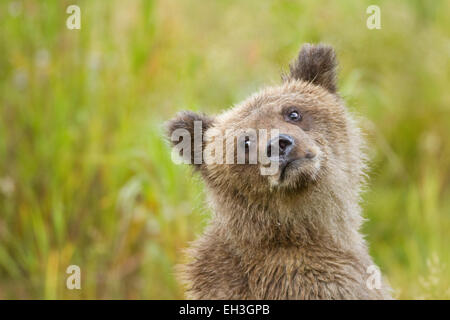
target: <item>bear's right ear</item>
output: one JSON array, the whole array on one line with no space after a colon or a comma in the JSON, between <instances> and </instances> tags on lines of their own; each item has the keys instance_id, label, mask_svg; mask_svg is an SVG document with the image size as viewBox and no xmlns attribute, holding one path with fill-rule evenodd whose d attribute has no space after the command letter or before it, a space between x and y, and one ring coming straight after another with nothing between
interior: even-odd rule
<instances>
[{"instance_id":1,"label":"bear's right ear","mask_svg":"<svg viewBox=\"0 0 450 320\"><path fill-rule=\"evenodd\" d=\"M332 93L336 93L336 75L337 59L334 50L331 46L323 44L314 45L310 44L304 44L301 49L296 60L290 65L290 73L288 78L306 81L323 87Z\"/></svg>"},{"instance_id":2,"label":"bear's right ear","mask_svg":"<svg viewBox=\"0 0 450 320\"><path fill-rule=\"evenodd\" d=\"M166 123L166 133L169 140L177 153L181 156L183 163L192 164L198 170L203 162L204 137L205 131L213 125L213 118L203 114L199 114L189 111L183 111L178 113L175 117Z\"/></svg>"}]
</instances>

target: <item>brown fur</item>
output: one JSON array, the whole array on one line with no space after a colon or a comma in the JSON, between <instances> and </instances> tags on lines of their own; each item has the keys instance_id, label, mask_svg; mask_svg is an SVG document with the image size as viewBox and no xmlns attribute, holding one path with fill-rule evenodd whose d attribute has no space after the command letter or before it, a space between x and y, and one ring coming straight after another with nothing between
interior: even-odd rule
<instances>
[{"instance_id":1,"label":"brown fur","mask_svg":"<svg viewBox=\"0 0 450 320\"><path fill-rule=\"evenodd\" d=\"M312 150L317 156L313 161L304 161L289 171L284 181L278 176L264 176L259 173L260 165L240 164L202 164L198 166L206 184L209 201L214 213L204 233L189 249L190 262L182 267L182 278L187 285L187 297L195 299L377 299L390 298L388 285L383 284L381 289L368 289L366 282L370 275L366 272L367 267L374 264L359 230L363 220L359 204L360 192L365 180L365 160L363 140L352 116L336 93L336 62L333 48L323 45L305 45L280 86L266 88L235 107L214 118L187 113L182 113L169 123L169 134L176 128L192 129L192 120L204 118L203 148L212 142L217 134L227 135L226 130L266 129L276 128L296 139L295 152L299 157ZM293 105L304 115L300 123L288 123L283 115ZM263 148L268 141L258 141L258 148Z\"/></svg>"}]
</instances>

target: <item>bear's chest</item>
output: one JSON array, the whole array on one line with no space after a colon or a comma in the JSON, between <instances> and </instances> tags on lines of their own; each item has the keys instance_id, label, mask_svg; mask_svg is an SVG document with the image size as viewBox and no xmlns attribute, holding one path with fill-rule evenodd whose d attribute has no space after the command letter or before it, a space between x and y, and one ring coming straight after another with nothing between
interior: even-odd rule
<instances>
[{"instance_id":1,"label":"bear's chest","mask_svg":"<svg viewBox=\"0 0 450 320\"><path fill-rule=\"evenodd\" d=\"M321 248L286 248L268 250L254 255L246 254L242 262L243 271L247 278L249 290L253 298L258 299L340 299L351 296L357 292L366 290L364 286L364 266L352 254Z\"/></svg>"}]
</instances>

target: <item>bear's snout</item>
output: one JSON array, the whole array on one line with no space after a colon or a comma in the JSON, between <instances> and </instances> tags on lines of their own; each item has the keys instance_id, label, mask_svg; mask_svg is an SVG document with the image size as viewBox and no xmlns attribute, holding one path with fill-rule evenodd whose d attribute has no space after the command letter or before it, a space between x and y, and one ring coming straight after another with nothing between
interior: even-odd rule
<instances>
[{"instance_id":1,"label":"bear's snout","mask_svg":"<svg viewBox=\"0 0 450 320\"><path fill-rule=\"evenodd\" d=\"M289 162L293 160L308 159L313 159L316 157L316 153L310 148L306 146L302 146L301 144L296 144L295 140L292 136L285 134L280 134L280 135L270 140L267 145L267 156L270 158L279 158L280 162Z\"/></svg>"},{"instance_id":2,"label":"bear's snout","mask_svg":"<svg viewBox=\"0 0 450 320\"><path fill-rule=\"evenodd\" d=\"M272 139L268 142L267 149L267 156L270 158L279 155L280 159L285 158L285 159L289 158L294 146L294 140L291 136L284 134L280 134L280 135Z\"/></svg>"}]
</instances>

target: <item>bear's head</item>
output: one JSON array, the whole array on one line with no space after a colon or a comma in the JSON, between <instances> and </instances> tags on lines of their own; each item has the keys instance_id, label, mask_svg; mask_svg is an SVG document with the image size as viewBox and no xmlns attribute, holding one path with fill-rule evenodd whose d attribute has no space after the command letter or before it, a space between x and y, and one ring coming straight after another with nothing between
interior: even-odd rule
<instances>
[{"instance_id":1,"label":"bear's head","mask_svg":"<svg viewBox=\"0 0 450 320\"><path fill-rule=\"evenodd\" d=\"M219 193L237 195L246 198L270 197L270 195L292 195L320 184L321 179L327 178L327 185L333 184L339 188L348 188L350 184L359 184L363 162L361 158L359 132L352 119L336 92L336 59L334 51L330 46L305 44L300 51L298 57L290 66L289 73L283 76L283 83L278 86L265 88L234 107L217 116L210 116L188 112L181 112L168 123L168 135L173 144L176 154L180 154L183 161L190 163L200 172L209 187Z\"/></svg>"}]
</instances>

